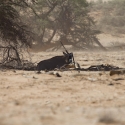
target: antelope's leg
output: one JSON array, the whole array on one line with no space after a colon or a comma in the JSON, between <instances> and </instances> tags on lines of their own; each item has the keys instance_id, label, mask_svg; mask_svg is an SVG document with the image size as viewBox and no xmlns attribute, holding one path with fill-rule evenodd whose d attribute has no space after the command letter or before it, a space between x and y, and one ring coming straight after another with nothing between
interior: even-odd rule
<instances>
[{"instance_id":1,"label":"antelope's leg","mask_svg":"<svg viewBox=\"0 0 125 125\"><path fill-rule=\"evenodd\" d=\"M70 65L69 64L65 64L60 68L61 72L62 70L65 71L73 71L69 68L66 68Z\"/></svg>"}]
</instances>

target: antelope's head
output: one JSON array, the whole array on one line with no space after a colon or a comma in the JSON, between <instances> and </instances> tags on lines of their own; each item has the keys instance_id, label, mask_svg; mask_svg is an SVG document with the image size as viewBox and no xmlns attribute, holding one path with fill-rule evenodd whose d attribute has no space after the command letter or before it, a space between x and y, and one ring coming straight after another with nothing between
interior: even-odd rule
<instances>
[{"instance_id":1,"label":"antelope's head","mask_svg":"<svg viewBox=\"0 0 125 125\"><path fill-rule=\"evenodd\" d=\"M66 63L71 64L69 63L74 63L74 60L73 53L69 53L63 52L65 59Z\"/></svg>"}]
</instances>

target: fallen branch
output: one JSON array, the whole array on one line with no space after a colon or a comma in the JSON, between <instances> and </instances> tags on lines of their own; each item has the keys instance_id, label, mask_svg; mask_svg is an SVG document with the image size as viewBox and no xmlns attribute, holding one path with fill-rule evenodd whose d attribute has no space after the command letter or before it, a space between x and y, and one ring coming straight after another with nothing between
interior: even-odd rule
<instances>
[{"instance_id":1,"label":"fallen branch","mask_svg":"<svg viewBox=\"0 0 125 125\"><path fill-rule=\"evenodd\" d=\"M108 65L101 64L103 65L93 65L87 68L77 68L73 70L86 71L109 71L114 70L123 69L116 66Z\"/></svg>"}]
</instances>

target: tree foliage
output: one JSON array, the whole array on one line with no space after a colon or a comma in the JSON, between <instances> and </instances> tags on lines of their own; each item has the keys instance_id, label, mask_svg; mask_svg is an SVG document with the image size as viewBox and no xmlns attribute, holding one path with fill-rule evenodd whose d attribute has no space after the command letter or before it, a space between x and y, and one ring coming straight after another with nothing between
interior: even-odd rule
<instances>
[{"instance_id":1,"label":"tree foliage","mask_svg":"<svg viewBox=\"0 0 125 125\"><path fill-rule=\"evenodd\" d=\"M21 44L30 45L31 41L30 43L31 38L29 34L31 33L28 31L28 27L23 23L20 17L20 13L17 11L17 7L20 8L24 8L29 6L27 2L25 1L27 0L21 0L23 1L17 0L0 0L0 38L5 41L3 42L18 44L20 42Z\"/></svg>"},{"instance_id":2,"label":"tree foliage","mask_svg":"<svg viewBox=\"0 0 125 125\"><path fill-rule=\"evenodd\" d=\"M27 47L31 45L31 41L32 37L31 38L31 33L28 29L27 25L23 22L20 16L21 9L28 8L33 9L30 7L30 3L26 0L0 0L0 50L3 56L3 60L2 63L6 63L14 60L18 62L18 64L21 64L21 62L19 50L23 48ZM36 1L32 0L31 3L35 2Z\"/></svg>"},{"instance_id":3,"label":"tree foliage","mask_svg":"<svg viewBox=\"0 0 125 125\"><path fill-rule=\"evenodd\" d=\"M101 45L96 37L96 36L99 32L95 30L92 29L94 23L93 19L89 16L87 7L88 7L89 4L85 1L87 0L38 0L37 4L36 4L35 8L37 12L38 18L36 19L37 21L38 26L36 26L35 31L36 32L38 33L37 37L39 37L40 42L45 43L50 43L53 41L57 43L58 41L62 41L65 44L71 44L75 46L86 46L91 45L94 43L96 43L103 48L103 46ZM55 36L58 36L58 38L59 39L53 40Z\"/></svg>"}]
</instances>

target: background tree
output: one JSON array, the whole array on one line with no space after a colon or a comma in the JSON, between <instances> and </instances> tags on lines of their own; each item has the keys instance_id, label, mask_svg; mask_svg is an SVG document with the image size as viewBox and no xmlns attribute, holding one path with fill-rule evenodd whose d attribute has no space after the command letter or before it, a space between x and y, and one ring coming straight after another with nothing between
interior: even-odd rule
<instances>
[{"instance_id":1,"label":"background tree","mask_svg":"<svg viewBox=\"0 0 125 125\"><path fill-rule=\"evenodd\" d=\"M105 2L101 1L91 2L91 6L90 11L93 12L99 12L100 14L97 19L96 28L101 30L104 33L113 34L111 35L125 34L125 0L110 0L112 1L107 1ZM92 15L96 17L94 14Z\"/></svg>"},{"instance_id":2,"label":"background tree","mask_svg":"<svg viewBox=\"0 0 125 125\"><path fill-rule=\"evenodd\" d=\"M90 46L94 44L95 43L99 45L100 47L104 49L104 48L100 43L96 37L96 36L99 32L95 30L92 29L94 23L93 19L89 16L87 7L90 5L85 1L87 0L38 0L38 2L35 7L35 8L37 11L38 18L33 18L33 20L36 19L38 25L35 25L34 31L37 33L37 41L39 41L39 43L43 43L48 44L53 42L56 43L60 41L61 41L65 44L72 44L73 46L80 47ZM58 39L53 39L56 38Z\"/></svg>"}]
</instances>

